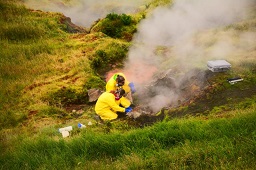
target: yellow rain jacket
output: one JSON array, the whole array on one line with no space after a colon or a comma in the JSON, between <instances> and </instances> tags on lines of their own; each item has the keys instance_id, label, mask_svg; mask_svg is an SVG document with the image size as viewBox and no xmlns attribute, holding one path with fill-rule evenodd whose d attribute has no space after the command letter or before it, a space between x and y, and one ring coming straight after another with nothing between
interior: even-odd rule
<instances>
[{"instance_id":1,"label":"yellow rain jacket","mask_svg":"<svg viewBox=\"0 0 256 170\"><path fill-rule=\"evenodd\" d=\"M101 95L98 99L95 106L95 112L100 116L102 120L112 120L117 118L119 116L115 113L118 112L125 112L125 108L129 107L131 103L130 102L129 100L123 97L122 96L120 100L115 100L115 95L109 92L105 92L101 94ZM124 107L119 106L120 104Z\"/></svg>"},{"instance_id":2,"label":"yellow rain jacket","mask_svg":"<svg viewBox=\"0 0 256 170\"><path fill-rule=\"evenodd\" d=\"M130 92L131 90L129 86L129 82L130 83L127 79L123 73L115 73L108 81L106 85L106 91L108 91L109 92L113 90L114 91L116 91L118 88L117 84L116 86L117 82L116 81L117 75L120 75L124 77L125 79L125 83L122 87L125 91L126 94Z\"/></svg>"}]
</instances>

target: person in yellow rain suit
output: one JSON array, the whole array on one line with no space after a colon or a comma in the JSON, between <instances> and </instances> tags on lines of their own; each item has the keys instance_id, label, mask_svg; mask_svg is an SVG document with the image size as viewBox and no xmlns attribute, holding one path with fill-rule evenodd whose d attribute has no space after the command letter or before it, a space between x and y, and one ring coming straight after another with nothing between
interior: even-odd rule
<instances>
[{"instance_id":1,"label":"person in yellow rain suit","mask_svg":"<svg viewBox=\"0 0 256 170\"><path fill-rule=\"evenodd\" d=\"M118 116L117 112L123 112L127 113L132 111L132 108L129 106L131 105L130 101L123 97L121 97L125 94L125 90L121 89L119 89L115 91L106 92L102 93L98 99L95 106L95 111L97 115L99 115L102 120L113 120L117 118Z\"/></svg>"},{"instance_id":2,"label":"person in yellow rain suit","mask_svg":"<svg viewBox=\"0 0 256 170\"><path fill-rule=\"evenodd\" d=\"M124 89L126 93L124 97L125 97L129 100L130 100L131 104L133 102L132 99L131 92L132 94L136 92L134 85L134 83L128 81L123 73L115 73L108 81L106 84L106 91L111 92L109 91L115 90L113 91L120 89L118 88L122 88Z\"/></svg>"}]
</instances>

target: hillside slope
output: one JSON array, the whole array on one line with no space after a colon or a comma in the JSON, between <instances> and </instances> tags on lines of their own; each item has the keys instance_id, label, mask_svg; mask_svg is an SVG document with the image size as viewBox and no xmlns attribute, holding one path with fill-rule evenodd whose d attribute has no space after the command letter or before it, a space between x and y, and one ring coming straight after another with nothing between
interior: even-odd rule
<instances>
[{"instance_id":1,"label":"hillside slope","mask_svg":"<svg viewBox=\"0 0 256 170\"><path fill-rule=\"evenodd\" d=\"M171 68L172 82L177 86L172 86L165 81L157 83L168 84L182 96L165 107L153 111L147 107L155 93L135 94L135 111L149 111L152 115L145 115L135 119L126 117L120 118L110 123L102 124L95 119L94 102L89 102L88 90L96 88L104 91L107 72L117 69L122 70L128 61L130 47L134 44L131 37L137 33L135 28L145 19L145 14L152 12L156 4L166 4L170 1L153 1L135 15L121 15L113 14L99 21L92 32L73 24L70 19L60 13L51 12L29 9L22 5L22 1L16 0L7 1L0 0L0 43L1 47L0 54L0 143L1 152L0 157L1 169L119 169L247 169L253 169L256 163L255 156L255 137L256 65L256 44L253 38L256 34L256 10L251 10L249 18L226 26L197 33L192 41L197 43L198 47L206 47L206 53L210 51L218 37L227 32L234 37L225 39L237 47L228 58L232 64L232 68L228 72L214 73L204 69L205 64L201 64L193 71L180 68L172 57L175 46L161 46L154 52L164 61L156 75L161 74L168 69L169 63L175 65ZM130 21L128 26L121 30L121 37L113 37L101 31L112 22L119 23L122 17ZM57 129L72 125L73 130L68 138L63 138ZM244 80L232 85L226 80L238 76ZM78 129L77 125L80 121L88 127L84 129ZM227 48L226 43L220 44L219 48ZM114 16L119 20L108 20ZM153 85L150 92L156 92ZM143 100L144 95L148 96L147 100Z\"/></svg>"}]
</instances>

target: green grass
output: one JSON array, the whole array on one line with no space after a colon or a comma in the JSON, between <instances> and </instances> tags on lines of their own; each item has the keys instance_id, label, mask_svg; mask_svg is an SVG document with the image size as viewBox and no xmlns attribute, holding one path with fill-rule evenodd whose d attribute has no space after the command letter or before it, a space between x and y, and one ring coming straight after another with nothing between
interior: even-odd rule
<instances>
[{"instance_id":1,"label":"green grass","mask_svg":"<svg viewBox=\"0 0 256 170\"><path fill-rule=\"evenodd\" d=\"M32 111L40 112L40 109L50 104L50 107L57 107L56 110L63 109L68 104L76 104L87 103L88 98L87 94L87 90L91 88L105 88L105 83L98 74L112 69L112 65L119 61L118 67L122 66L122 61L125 59L129 44L118 39L113 39L99 32L89 34L83 33L69 33L68 25L64 22L65 18L62 14L31 10L24 7L21 1L7 1L0 0L0 7L1 11L0 20L0 44L1 46L0 55L0 121L1 129L22 123L27 116ZM102 51L106 54L106 58L101 58L96 51ZM103 70L97 70L98 65Z\"/></svg>"},{"instance_id":2,"label":"green grass","mask_svg":"<svg viewBox=\"0 0 256 170\"><path fill-rule=\"evenodd\" d=\"M242 112L236 111L235 116L229 119L222 118L220 119L204 120L200 118L176 119L169 121L158 123L153 126L142 129L131 130L124 133L117 132L106 134L93 131L89 129L82 131L77 131L75 135L69 139L55 139L51 136L47 136L42 134L33 140L29 139L24 139L17 145L13 151L6 152L1 159L2 169L9 169L23 168L28 169L76 169L80 168L89 169L103 169L105 164L107 169L187 169L213 169L217 168L228 169L252 169L255 165L256 143L255 139L256 131L255 127L256 121L256 113L254 109L249 109Z\"/></svg>"}]
</instances>

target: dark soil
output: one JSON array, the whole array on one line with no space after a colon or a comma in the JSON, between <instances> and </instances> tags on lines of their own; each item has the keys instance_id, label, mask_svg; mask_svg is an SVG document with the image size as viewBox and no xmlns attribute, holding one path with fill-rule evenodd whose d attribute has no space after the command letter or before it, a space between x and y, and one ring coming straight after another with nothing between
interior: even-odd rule
<instances>
[{"instance_id":1,"label":"dark soil","mask_svg":"<svg viewBox=\"0 0 256 170\"><path fill-rule=\"evenodd\" d=\"M218 73L206 72L204 82L199 83L197 80L203 80L192 76L193 81L189 80L186 87L184 87L184 92L183 96L187 99L177 105L173 106L166 107L161 109L160 114L157 116L150 114L143 115L133 121L129 121L133 126L142 127L154 124L155 122L162 121L165 117L172 118L182 117L190 115L194 116L199 115L206 115L210 113L210 111L217 107L223 107L223 111L233 110L238 107L239 103L243 102L247 98L251 98L256 95L256 85L249 81L242 81L235 84L230 84L227 80L228 77L230 77L229 73ZM191 93L191 82L196 85L200 84L200 90L195 93ZM202 74L198 74L198 75L202 76ZM137 108L138 111L141 108Z\"/></svg>"},{"instance_id":2,"label":"dark soil","mask_svg":"<svg viewBox=\"0 0 256 170\"><path fill-rule=\"evenodd\" d=\"M235 109L239 103L244 101L246 98L250 98L256 95L256 86L254 86L249 84L246 86L241 87L241 86L237 84L234 85L229 85L233 87L225 87L224 86L222 90L211 92L210 88L206 89L202 95L198 96L184 104L181 106L185 106L188 108L181 110L175 109L171 110L173 109L168 110L168 115L171 117L181 117L187 115L207 114L215 107L226 106L226 111ZM238 82L241 83L243 82Z\"/></svg>"}]
</instances>

